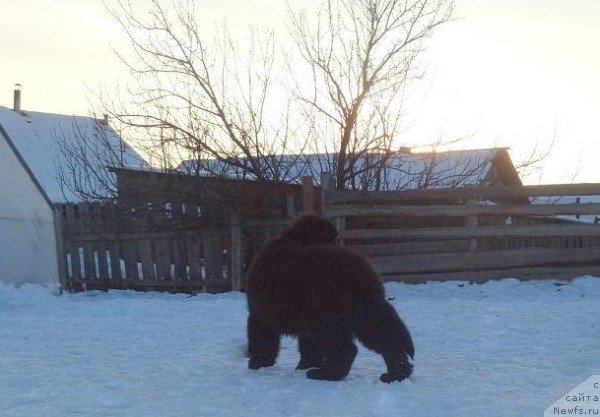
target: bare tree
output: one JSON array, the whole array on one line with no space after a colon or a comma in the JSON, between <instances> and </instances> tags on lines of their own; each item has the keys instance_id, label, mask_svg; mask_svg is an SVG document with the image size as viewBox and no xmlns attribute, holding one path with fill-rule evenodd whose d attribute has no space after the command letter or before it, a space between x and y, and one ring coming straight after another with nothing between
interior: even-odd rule
<instances>
[{"instance_id":1,"label":"bare tree","mask_svg":"<svg viewBox=\"0 0 600 417\"><path fill-rule=\"evenodd\" d=\"M73 199L84 201L114 199L117 195L117 188L116 177L109 168L145 168L145 163L136 152L126 144L108 124L106 120L91 118L73 117L70 123L59 124L52 130L51 134L62 158L55 162L55 169L59 185L67 201Z\"/></svg>"},{"instance_id":2,"label":"bare tree","mask_svg":"<svg viewBox=\"0 0 600 417\"><path fill-rule=\"evenodd\" d=\"M125 31L133 51L133 57L119 55L136 78L134 85L127 93L133 100L124 104L105 94L102 98L105 107L114 122L121 126L128 136L144 137L149 153L166 168L175 168L173 160L194 160L185 167L191 173L205 172L221 176L224 166L241 172L257 180L280 180L282 171L282 156L296 132L288 110L290 102L273 94L274 86L275 41L272 33L261 34L256 30L251 31L247 50L240 49L224 27L215 31L214 39L208 39L202 34L192 2L174 2L165 8L158 0L153 0L148 19L136 15L129 4L121 2L109 10ZM267 113L276 107L281 118Z\"/></svg>"},{"instance_id":3,"label":"bare tree","mask_svg":"<svg viewBox=\"0 0 600 417\"><path fill-rule=\"evenodd\" d=\"M530 148L528 152L521 156L519 161L515 167L521 178L528 178L532 179L537 177L537 181L533 182L541 182L541 171L543 167L543 163L548 157L551 154L557 139L556 130L549 144L548 144L543 147L537 142ZM573 182L578 170L578 167L573 174L570 182Z\"/></svg>"},{"instance_id":4,"label":"bare tree","mask_svg":"<svg viewBox=\"0 0 600 417\"><path fill-rule=\"evenodd\" d=\"M450 20L453 12L453 0L325 0L315 19L304 11L289 10L290 32L299 50L300 58L291 57L289 67L295 71L294 88L296 98L303 104L304 114L311 126L312 142L320 153L331 155L331 162L339 189L356 186L356 176L367 171L380 170L399 147L400 124L403 90L409 80L420 76L415 67L416 60L424 48L424 41L431 36L436 28ZM301 75L308 68L311 80L302 80Z\"/></svg>"}]
</instances>

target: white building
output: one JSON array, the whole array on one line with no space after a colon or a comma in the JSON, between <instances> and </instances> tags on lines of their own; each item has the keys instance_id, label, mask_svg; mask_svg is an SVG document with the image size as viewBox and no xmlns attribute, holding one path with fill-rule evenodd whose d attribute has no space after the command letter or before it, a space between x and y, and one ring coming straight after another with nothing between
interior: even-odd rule
<instances>
[{"instance_id":1,"label":"white building","mask_svg":"<svg viewBox=\"0 0 600 417\"><path fill-rule=\"evenodd\" d=\"M143 159L118 136L104 121L88 117L21 111L21 92L15 89L13 109L0 106L0 280L18 285L25 283L57 284L59 280L53 205L58 203L82 201L80 196L64 186L64 178L61 182L61 168L69 163L62 148L77 147L82 138L88 143L98 140L98 131L122 155L125 164L133 166L144 166ZM100 160L91 162L101 164ZM97 166L103 170L107 167Z\"/></svg>"}]
</instances>

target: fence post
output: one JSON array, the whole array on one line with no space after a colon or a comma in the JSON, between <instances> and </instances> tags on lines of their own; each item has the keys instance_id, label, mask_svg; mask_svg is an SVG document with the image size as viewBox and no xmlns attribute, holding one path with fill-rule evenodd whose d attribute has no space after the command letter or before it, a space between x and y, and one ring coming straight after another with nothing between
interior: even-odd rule
<instances>
[{"instance_id":1,"label":"fence post","mask_svg":"<svg viewBox=\"0 0 600 417\"><path fill-rule=\"evenodd\" d=\"M230 244L231 258L230 256L231 264L230 269L231 273L230 275L232 290L237 291L243 291L242 278L242 231L240 219L238 215L233 215L231 219L231 240Z\"/></svg>"},{"instance_id":2,"label":"fence post","mask_svg":"<svg viewBox=\"0 0 600 417\"><path fill-rule=\"evenodd\" d=\"M327 212L329 201L328 194L335 189L333 174L330 172L321 172L321 193L322 215L327 218Z\"/></svg>"},{"instance_id":3,"label":"fence post","mask_svg":"<svg viewBox=\"0 0 600 417\"><path fill-rule=\"evenodd\" d=\"M335 190L335 184L333 174L329 172L323 172L321 175L322 204L322 215L327 218L328 206L330 202L329 194ZM335 225L338 232L342 231L346 229L346 221L345 217L335 217ZM343 243L340 239L340 244L344 244Z\"/></svg>"},{"instance_id":4,"label":"fence post","mask_svg":"<svg viewBox=\"0 0 600 417\"><path fill-rule=\"evenodd\" d=\"M55 237L57 253L58 270L59 278L59 282L62 290L66 291L70 289L68 284L67 258L65 240L65 232L64 228L65 226L63 218L63 207L60 205L54 205L54 221Z\"/></svg>"},{"instance_id":5,"label":"fence post","mask_svg":"<svg viewBox=\"0 0 600 417\"><path fill-rule=\"evenodd\" d=\"M294 218L296 214L295 203L295 196L290 193L286 195L286 214L288 218Z\"/></svg>"},{"instance_id":6,"label":"fence post","mask_svg":"<svg viewBox=\"0 0 600 417\"><path fill-rule=\"evenodd\" d=\"M478 227L478 216L468 216L466 220L466 226L471 228ZM478 250L478 244L477 237L471 237L469 240L469 251L473 252ZM465 206L470 207L477 205L477 199L467 199L463 202Z\"/></svg>"},{"instance_id":7,"label":"fence post","mask_svg":"<svg viewBox=\"0 0 600 417\"><path fill-rule=\"evenodd\" d=\"M307 213L314 212L314 196L313 181L312 176L303 176L302 179L303 203L303 212Z\"/></svg>"}]
</instances>

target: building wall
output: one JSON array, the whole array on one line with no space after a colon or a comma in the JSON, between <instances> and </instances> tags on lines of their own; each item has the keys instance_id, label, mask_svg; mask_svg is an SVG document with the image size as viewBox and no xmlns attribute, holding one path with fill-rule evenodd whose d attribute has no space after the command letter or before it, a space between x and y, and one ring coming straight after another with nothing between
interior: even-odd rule
<instances>
[{"instance_id":1,"label":"building wall","mask_svg":"<svg viewBox=\"0 0 600 417\"><path fill-rule=\"evenodd\" d=\"M235 212L243 219L285 218L287 214L288 196L292 197L296 213L302 210L302 186L297 184L275 183L207 177L196 177L182 174L162 173L122 169L116 169L119 204L142 207L147 203L159 204L170 203L182 203L200 208L206 221L217 224L221 223L229 224L231 214ZM320 190L315 190L314 197L315 211L320 212Z\"/></svg>"},{"instance_id":2,"label":"building wall","mask_svg":"<svg viewBox=\"0 0 600 417\"><path fill-rule=\"evenodd\" d=\"M53 211L5 139L0 132L0 280L9 283L19 285L23 283L58 284L58 270Z\"/></svg>"}]
</instances>

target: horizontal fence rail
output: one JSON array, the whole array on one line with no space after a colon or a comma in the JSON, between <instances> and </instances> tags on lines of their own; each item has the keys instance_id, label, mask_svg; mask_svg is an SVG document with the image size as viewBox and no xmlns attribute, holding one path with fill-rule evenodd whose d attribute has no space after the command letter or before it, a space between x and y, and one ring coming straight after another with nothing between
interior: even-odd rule
<instances>
[{"instance_id":1,"label":"horizontal fence rail","mask_svg":"<svg viewBox=\"0 0 600 417\"><path fill-rule=\"evenodd\" d=\"M565 236L583 237L588 236L600 236L600 225L585 225L587 224L575 225L568 224L560 225L553 225L525 226L514 225L498 226L455 227L421 228L389 229L357 229L340 231L340 237L346 239L393 239L410 237L417 238L453 238L476 237L508 237L512 236L531 237L542 237Z\"/></svg>"},{"instance_id":2,"label":"horizontal fence rail","mask_svg":"<svg viewBox=\"0 0 600 417\"><path fill-rule=\"evenodd\" d=\"M328 215L332 217L357 216L399 216L430 217L434 216L447 217L462 217L488 215L497 216L547 216L570 215L600 215L600 203L585 203L583 204L555 204L543 205L539 204L527 205L485 205L481 204L475 205L362 205L345 205L333 206L328 209Z\"/></svg>"},{"instance_id":3,"label":"horizontal fence rail","mask_svg":"<svg viewBox=\"0 0 600 417\"><path fill-rule=\"evenodd\" d=\"M373 259L373 263L380 272L384 274L400 271L407 273L426 272L448 272L525 267L530 266L542 266L555 265L559 267L565 264L585 263L594 260L600 262L600 248L572 249L530 248L515 250L487 251L474 252L430 254L421 255L417 254L409 255L379 256Z\"/></svg>"},{"instance_id":4,"label":"horizontal fence rail","mask_svg":"<svg viewBox=\"0 0 600 417\"><path fill-rule=\"evenodd\" d=\"M493 186L479 186L439 189L425 189L390 191L336 191L328 190L328 203L352 203L359 204L363 203L370 204L388 202L393 203L421 201L440 201L457 200L478 199L489 200L519 197L547 197L600 195L600 184L595 183L591 184L562 184L546 185L512 186L499 185Z\"/></svg>"},{"instance_id":5,"label":"horizontal fence rail","mask_svg":"<svg viewBox=\"0 0 600 417\"><path fill-rule=\"evenodd\" d=\"M600 276L600 266L587 264L582 266L560 266L539 267L533 266L504 268L498 269L470 270L463 270L456 272L428 272L406 273L396 273L382 275L382 279L387 282L392 281L399 281L413 283L422 283L428 281L468 280L474 282L484 282L491 279L516 278L523 280L544 279L557 279L564 280L586 275Z\"/></svg>"}]
</instances>

